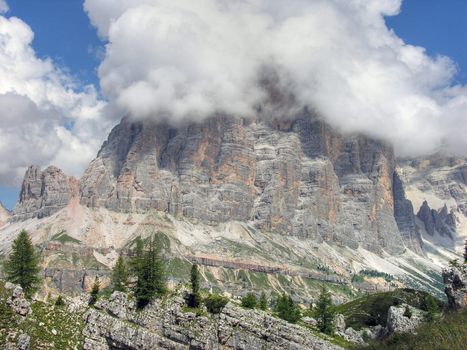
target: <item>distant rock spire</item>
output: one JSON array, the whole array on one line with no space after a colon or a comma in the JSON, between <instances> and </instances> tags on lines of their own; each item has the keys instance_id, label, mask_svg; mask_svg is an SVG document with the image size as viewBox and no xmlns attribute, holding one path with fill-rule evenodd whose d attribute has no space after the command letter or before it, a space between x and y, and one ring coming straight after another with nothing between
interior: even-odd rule
<instances>
[{"instance_id":1,"label":"distant rock spire","mask_svg":"<svg viewBox=\"0 0 467 350\"><path fill-rule=\"evenodd\" d=\"M54 166L50 166L43 171L37 166L30 166L27 170L24 177L20 194L20 198L12 213L14 221L23 220L35 217L40 218L51 215L66 206L73 195L77 193L77 180L64 174L62 170Z\"/></svg>"}]
</instances>

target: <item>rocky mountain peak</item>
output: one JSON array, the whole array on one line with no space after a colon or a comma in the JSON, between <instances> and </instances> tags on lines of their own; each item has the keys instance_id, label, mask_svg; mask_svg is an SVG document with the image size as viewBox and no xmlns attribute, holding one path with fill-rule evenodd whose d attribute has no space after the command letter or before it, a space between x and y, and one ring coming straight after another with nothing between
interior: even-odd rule
<instances>
[{"instance_id":1,"label":"rocky mountain peak","mask_svg":"<svg viewBox=\"0 0 467 350\"><path fill-rule=\"evenodd\" d=\"M113 129L96 158L90 165L80 181L81 204L91 207L105 207L113 211L132 212L153 209L196 222L215 224L231 221L245 222L262 231L332 242L355 248L361 245L373 251L402 251L407 234L401 236L394 216L395 196L393 185L395 166L393 150L388 144L359 135L342 135L320 120L306 112L289 120L247 119L219 116L197 123L188 123L174 127L167 123L150 120L136 121L125 119Z\"/></svg>"},{"instance_id":2,"label":"rocky mountain peak","mask_svg":"<svg viewBox=\"0 0 467 350\"><path fill-rule=\"evenodd\" d=\"M455 215L453 211L448 212L447 206L445 204L440 210L431 209L429 206L427 201L425 200L417 213L417 217L422 221L427 233L433 236L435 232L443 236L449 236L452 240L456 227L456 220Z\"/></svg>"},{"instance_id":3,"label":"rocky mountain peak","mask_svg":"<svg viewBox=\"0 0 467 350\"><path fill-rule=\"evenodd\" d=\"M13 221L23 220L35 217L40 218L51 215L66 206L73 196L78 196L78 181L73 177L69 177L61 170L54 166L50 166L43 171L37 166L30 166L27 170L22 184L19 201L13 211Z\"/></svg>"},{"instance_id":4,"label":"rocky mountain peak","mask_svg":"<svg viewBox=\"0 0 467 350\"><path fill-rule=\"evenodd\" d=\"M4 226L10 218L11 214L6 208L3 204L3 203L0 202L0 227Z\"/></svg>"}]
</instances>

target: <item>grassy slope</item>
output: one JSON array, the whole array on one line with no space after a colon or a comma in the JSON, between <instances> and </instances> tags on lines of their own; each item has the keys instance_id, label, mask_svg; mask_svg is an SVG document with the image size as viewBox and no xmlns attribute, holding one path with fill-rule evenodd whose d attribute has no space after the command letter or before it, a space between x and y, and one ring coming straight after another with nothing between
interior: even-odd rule
<instances>
[{"instance_id":1,"label":"grassy slope","mask_svg":"<svg viewBox=\"0 0 467 350\"><path fill-rule=\"evenodd\" d=\"M80 314L73 314L68 312L65 305L58 307L52 304L44 303L36 301L32 303L31 307L33 312L21 323L19 316L15 315L6 304L11 292L4 289L4 284L0 281L0 349L6 348L7 337L10 342L16 343L17 337L22 333L28 334L31 338L30 349L58 349L62 350L73 349L81 349L83 340L82 334L82 330L84 323ZM52 334L54 329L57 335Z\"/></svg>"},{"instance_id":2,"label":"grassy slope","mask_svg":"<svg viewBox=\"0 0 467 350\"><path fill-rule=\"evenodd\" d=\"M385 326L387 319L387 314L390 306L399 305L403 303L411 305L417 308L424 309L425 299L428 295L426 292L412 290L410 289L400 289L395 291L371 294L354 300L336 307L336 312L343 314L346 318L346 326L359 330L365 327L374 326L378 324ZM440 307L443 305L439 302Z\"/></svg>"},{"instance_id":3,"label":"grassy slope","mask_svg":"<svg viewBox=\"0 0 467 350\"><path fill-rule=\"evenodd\" d=\"M424 324L414 333L401 334L397 334L390 337L381 342L376 342L367 347L358 349L373 350L467 350L467 308L458 312L445 315L442 319L432 323Z\"/></svg>"}]
</instances>

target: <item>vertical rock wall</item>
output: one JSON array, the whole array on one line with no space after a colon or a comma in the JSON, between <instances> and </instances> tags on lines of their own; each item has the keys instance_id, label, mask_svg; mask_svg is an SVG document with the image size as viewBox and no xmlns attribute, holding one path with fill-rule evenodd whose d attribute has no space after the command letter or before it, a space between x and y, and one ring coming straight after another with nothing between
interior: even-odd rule
<instances>
[{"instance_id":1,"label":"vertical rock wall","mask_svg":"<svg viewBox=\"0 0 467 350\"><path fill-rule=\"evenodd\" d=\"M395 165L392 148L385 144L362 136L347 136L341 135L319 120L305 113L300 117L288 121L238 119L221 116L208 119L203 122L172 127L165 123L146 121L133 122L126 118L112 131L96 158L90 165L80 181L81 204L92 207L102 206L115 211L138 211L152 208L194 221L212 224L234 220L250 223L262 231L332 242L355 248L360 245L374 251L401 252L404 246L404 240L416 246L417 233L408 233L409 227L405 227L406 233L401 236L394 214L395 208L405 210L402 199L395 204L393 182Z\"/></svg>"},{"instance_id":2,"label":"vertical rock wall","mask_svg":"<svg viewBox=\"0 0 467 350\"><path fill-rule=\"evenodd\" d=\"M20 195L20 199L13 211L12 220L18 221L35 217L40 218L51 215L66 206L72 197L77 195L78 182L75 178L66 176L60 169L53 166L49 167L43 171L37 166L30 166L26 172L22 185Z\"/></svg>"}]
</instances>

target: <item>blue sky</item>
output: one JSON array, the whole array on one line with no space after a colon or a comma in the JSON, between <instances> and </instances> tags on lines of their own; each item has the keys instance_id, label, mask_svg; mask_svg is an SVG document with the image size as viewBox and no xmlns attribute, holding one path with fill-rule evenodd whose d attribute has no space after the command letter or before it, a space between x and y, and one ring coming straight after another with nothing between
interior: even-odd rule
<instances>
[{"instance_id":1,"label":"blue sky","mask_svg":"<svg viewBox=\"0 0 467 350\"><path fill-rule=\"evenodd\" d=\"M462 83L467 83L467 22L465 18L467 11L467 0L404 0L401 14L397 16L387 18L387 23L405 42L425 47L430 55L435 55L440 54L448 56L458 64L459 68L458 80Z\"/></svg>"},{"instance_id":2,"label":"blue sky","mask_svg":"<svg viewBox=\"0 0 467 350\"><path fill-rule=\"evenodd\" d=\"M99 62L98 53L102 48L102 43L97 36L95 28L91 25L87 16L83 9L83 0L9 0L8 4L10 8L8 15L19 17L31 27L35 34L33 45L39 57L50 57L62 68L67 69L84 84L93 84L98 87L97 68Z\"/></svg>"},{"instance_id":3,"label":"blue sky","mask_svg":"<svg viewBox=\"0 0 467 350\"><path fill-rule=\"evenodd\" d=\"M103 52L103 46L83 9L83 0L8 0L10 10L6 15L19 17L31 27L35 34L33 46L39 57L51 57L59 67L66 69L83 84L94 84L98 90L97 68L100 61L98 52ZM457 63L459 70L457 77L459 83L467 84L467 22L464 18L467 11L467 0L404 0L401 14L387 19L387 25L394 29L398 36L408 43L425 47L431 56L435 56L439 54L448 56ZM0 201L11 209L18 198L19 188L0 187Z\"/></svg>"}]
</instances>

